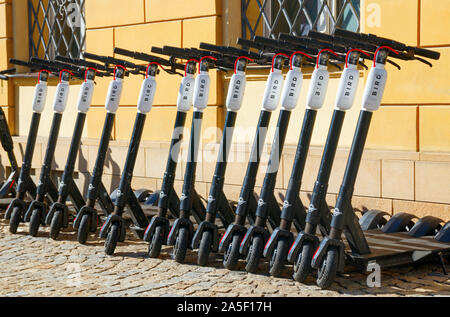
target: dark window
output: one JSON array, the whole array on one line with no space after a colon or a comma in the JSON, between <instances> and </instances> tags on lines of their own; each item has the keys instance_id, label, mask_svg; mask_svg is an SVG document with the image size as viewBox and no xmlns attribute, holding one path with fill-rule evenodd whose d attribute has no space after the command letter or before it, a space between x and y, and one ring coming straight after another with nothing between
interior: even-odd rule
<instances>
[{"instance_id":1,"label":"dark window","mask_svg":"<svg viewBox=\"0 0 450 317\"><path fill-rule=\"evenodd\" d=\"M84 4L85 0L28 0L29 38L29 45L30 57L34 56L42 58L53 59L57 54L74 58L79 57L85 47L85 19Z\"/></svg>"},{"instance_id":2,"label":"dark window","mask_svg":"<svg viewBox=\"0 0 450 317\"><path fill-rule=\"evenodd\" d=\"M241 0L242 8L242 37L250 39L255 35L261 35L276 38L280 32L289 33L295 35L305 35L309 30L313 30L327 33L331 33L337 27L343 28L353 31L359 31L360 4L360 0Z\"/></svg>"}]
</instances>

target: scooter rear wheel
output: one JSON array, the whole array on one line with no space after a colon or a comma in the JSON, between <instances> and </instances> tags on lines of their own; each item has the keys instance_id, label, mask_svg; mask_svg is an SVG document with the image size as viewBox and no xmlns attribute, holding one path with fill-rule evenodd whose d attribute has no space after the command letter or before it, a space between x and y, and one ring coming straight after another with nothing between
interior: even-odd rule
<instances>
[{"instance_id":1,"label":"scooter rear wheel","mask_svg":"<svg viewBox=\"0 0 450 317\"><path fill-rule=\"evenodd\" d=\"M214 233L209 230L205 230L203 233L198 251L198 255L197 262L198 265L203 266L207 263L211 249L212 242L213 238L213 234Z\"/></svg>"},{"instance_id":2,"label":"scooter rear wheel","mask_svg":"<svg viewBox=\"0 0 450 317\"><path fill-rule=\"evenodd\" d=\"M84 214L81 219L78 230L77 235L77 239L80 244L85 244L87 240L89 231L90 231L90 224L91 220L89 214Z\"/></svg>"},{"instance_id":3,"label":"scooter rear wheel","mask_svg":"<svg viewBox=\"0 0 450 317\"><path fill-rule=\"evenodd\" d=\"M41 223L41 215L39 210L38 209L34 209L31 216L29 226L29 233L32 237L36 237L38 233L39 227Z\"/></svg>"},{"instance_id":4,"label":"scooter rear wheel","mask_svg":"<svg viewBox=\"0 0 450 317\"><path fill-rule=\"evenodd\" d=\"M311 262L313 257L314 249L312 243L308 242L305 242L294 264L294 271L293 276L294 280L300 282L304 282L310 273L311 271Z\"/></svg>"},{"instance_id":5,"label":"scooter rear wheel","mask_svg":"<svg viewBox=\"0 0 450 317\"><path fill-rule=\"evenodd\" d=\"M178 233L174 247L173 252L173 258L176 262L181 263L184 261L186 254L188 246L189 234L188 228L182 227L181 227L178 232Z\"/></svg>"},{"instance_id":6,"label":"scooter rear wheel","mask_svg":"<svg viewBox=\"0 0 450 317\"><path fill-rule=\"evenodd\" d=\"M284 238L280 238L273 252L269 262L269 274L275 277L279 277L281 274L284 267L287 256L289 249L288 243L286 239Z\"/></svg>"},{"instance_id":7,"label":"scooter rear wheel","mask_svg":"<svg viewBox=\"0 0 450 317\"><path fill-rule=\"evenodd\" d=\"M16 233L21 220L21 215L22 213L19 207L14 207L14 208L11 214L9 225L9 231L14 234Z\"/></svg>"},{"instance_id":8,"label":"scooter rear wheel","mask_svg":"<svg viewBox=\"0 0 450 317\"><path fill-rule=\"evenodd\" d=\"M337 264L338 258L338 249L335 247L330 247L327 252L319 268L318 273L317 280L317 284L321 289L325 289L329 288L332 284L336 276L338 263Z\"/></svg>"},{"instance_id":9,"label":"scooter rear wheel","mask_svg":"<svg viewBox=\"0 0 450 317\"><path fill-rule=\"evenodd\" d=\"M163 227L158 225L156 227L149 245L148 252L150 258L156 258L159 256L162 246L164 238L163 231L164 233L164 229Z\"/></svg>"},{"instance_id":10,"label":"scooter rear wheel","mask_svg":"<svg viewBox=\"0 0 450 317\"><path fill-rule=\"evenodd\" d=\"M55 240L58 238L62 225L63 219L63 212L60 210L56 210L54 214L53 215L50 226L50 237Z\"/></svg>"},{"instance_id":11,"label":"scooter rear wheel","mask_svg":"<svg viewBox=\"0 0 450 317\"><path fill-rule=\"evenodd\" d=\"M263 252L264 244L263 237L259 234L254 234L252 244L248 252L247 261L245 268L247 272L252 273L256 272L257 269L260 261L261 256Z\"/></svg>"},{"instance_id":12,"label":"scooter rear wheel","mask_svg":"<svg viewBox=\"0 0 450 317\"><path fill-rule=\"evenodd\" d=\"M241 236L238 234L234 234L230 243L224 253L224 257L223 262L224 267L229 270L233 270L235 268L240 257L239 250L241 240Z\"/></svg>"},{"instance_id":13,"label":"scooter rear wheel","mask_svg":"<svg viewBox=\"0 0 450 317\"><path fill-rule=\"evenodd\" d=\"M110 228L107 235L104 245L104 249L106 254L111 256L114 252L118 242L120 233L120 228L119 224L115 223L113 223Z\"/></svg>"}]
</instances>

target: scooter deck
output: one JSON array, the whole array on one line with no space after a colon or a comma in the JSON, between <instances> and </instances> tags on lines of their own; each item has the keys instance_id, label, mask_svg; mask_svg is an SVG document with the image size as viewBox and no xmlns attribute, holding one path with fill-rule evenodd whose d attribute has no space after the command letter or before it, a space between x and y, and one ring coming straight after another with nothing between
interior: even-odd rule
<instances>
[{"instance_id":1,"label":"scooter deck","mask_svg":"<svg viewBox=\"0 0 450 317\"><path fill-rule=\"evenodd\" d=\"M390 267L414 263L433 254L441 252L450 252L450 243L446 243L438 241L433 236L411 237L407 232L389 233L385 233L380 229L371 229L364 232L366 238L370 248L371 253L363 255L352 253L347 253L349 260L358 266L367 267L368 262L374 262L380 265L380 267Z\"/></svg>"}]
</instances>

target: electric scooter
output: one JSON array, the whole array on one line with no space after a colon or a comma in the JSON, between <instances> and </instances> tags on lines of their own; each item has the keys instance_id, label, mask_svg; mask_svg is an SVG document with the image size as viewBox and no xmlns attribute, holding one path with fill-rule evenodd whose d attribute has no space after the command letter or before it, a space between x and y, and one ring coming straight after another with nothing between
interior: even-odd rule
<instances>
[{"instance_id":1,"label":"electric scooter","mask_svg":"<svg viewBox=\"0 0 450 317\"><path fill-rule=\"evenodd\" d=\"M79 190L73 178L73 174L75 167L75 162L77 158L87 113L90 107L94 90L94 82L96 74L96 69L88 68L85 72L85 80L82 84L80 90L77 103L78 112L75 125L72 139L66 164L59 186L59 193L57 202L53 203L45 219L45 223L50 226L50 237L55 240L59 235L61 228L67 228L69 221L69 210L66 202L69 197L78 212L85 203L82 193ZM36 235L40 220L39 213L39 209L33 209L30 222L30 235Z\"/></svg>"},{"instance_id":2,"label":"electric scooter","mask_svg":"<svg viewBox=\"0 0 450 317\"><path fill-rule=\"evenodd\" d=\"M45 198L48 192L48 188L56 188L50 176L52 163L54 156L61 122L67 103L69 91L69 83L71 75L75 76L73 72L65 68L61 68L60 77L60 81L56 88L56 92L53 104L53 108L54 112L47 147L41 172L37 186L36 197L29 205L24 217L26 222L30 221L30 233L33 237L37 234L39 226L45 223L45 218L47 214L47 205L45 201ZM49 62L48 66L49 66L56 62ZM44 64L48 63L41 60L38 60Z\"/></svg>"},{"instance_id":3,"label":"electric scooter","mask_svg":"<svg viewBox=\"0 0 450 317\"><path fill-rule=\"evenodd\" d=\"M289 207L283 208L282 225L274 231L265 248L264 253L267 256L272 255L269 262L270 274L274 276L279 276L292 251L297 249L297 243L303 243L302 247L303 253L299 258L300 262L294 265L294 279L298 281L303 281L308 273L303 273L310 270L307 267L311 261L313 249L308 243L307 234L315 237L316 229L320 225L321 232L325 235L329 232L329 225L331 216L326 199L327 188L332 166L334 159L346 111L351 108L357 90L359 78L359 71L357 67L361 53L367 56L371 55L358 49L353 49L349 48L346 55L346 61L345 68L341 76L334 110L319 170L319 174L312 193L311 199L306 218L304 229L297 237L291 249L290 246L292 244L293 236L289 231L291 218L289 216ZM368 45L362 44L366 50Z\"/></svg>"},{"instance_id":4,"label":"electric scooter","mask_svg":"<svg viewBox=\"0 0 450 317\"><path fill-rule=\"evenodd\" d=\"M103 211L105 217L112 213L114 206L106 188L102 181L103 171L112 130L114 125L115 115L120 103L120 99L122 92L123 80L126 75L125 67L117 63L113 69L114 79L110 82L105 103L105 107L107 112L105 119L98 149L97 156L93 171L90 178L86 199L86 203L79 210L73 222L74 229L77 230L77 239L79 243L84 244L87 240L89 233L95 233L97 229L99 216L96 208L96 202L98 202Z\"/></svg>"},{"instance_id":5,"label":"electric scooter","mask_svg":"<svg viewBox=\"0 0 450 317\"><path fill-rule=\"evenodd\" d=\"M31 69L40 69L38 76L38 82L35 87L32 107L33 111L24 157L17 183L16 194L16 198L12 200L7 209L6 208L5 219L9 219L9 232L16 233L19 225L27 208L25 201L27 194L34 199L36 196L36 186L34 182L30 177L32 160L40 121L41 113L43 112L47 95L47 81L51 71L47 69L42 69L42 65L38 64L14 59L10 59L10 63L27 67ZM51 181L48 185L48 195L51 201L56 201L57 197L57 189ZM48 67L54 72L58 70L54 68Z\"/></svg>"},{"instance_id":6,"label":"electric scooter","mask_svg":"<svg viewBox=\"0 0 450 317\"><path fill-rule=\"evenodd\" d=\"M264 243L268 240L269 233L266 227L267 216L272 213L272 219L277 219L277 224L279 227L281 210L274 196L274 191L280 157L281 157L290 117L291 111L296 108L301 89L303 76L301 69L303 58L302 53L306 57L312 59L312 57L302 52L296 52L291 55L291 68L286 77L286 84L282 94L281 110L277 127L277 133L274 138L268 166L261 191L260 197L256 211L256 217L255 224L249 228L240 245L240 251L242 255L247 255L246 262L246 270L249 272L255 272L259 264L260 258L263 254ZM293 216L302 217L298 210L294 210ZM311 87L314 87L315 76L313 74ZM299 148L304 149L305 145L300 142ZM324 87L326 91L326 83Z\"/></svg>"},{"instance_id":7,"label":"electric scooter","mask_svg":"<svg viewBox=\"0 0 450 317\"><path fill-rule=\"evenodd\" d=\"M19 174L19 169L15 155L13 150L14 146L9 129L5 114L2 108L0 108L0 141L3 148L6 153L7 153L10 164L11 171L8 177L0 186L0 198L4 198L10 196L15 196L16 192L14 186ZM7 80L10 78L6 75L11 74L17 70L15 68L11 68L1 71L0 72L0 80Z\"/></svg>"},{"instance_id":8,"label":"electric scooter","mask_svg":"<svg viewBox=\"0 0 450 317\"><path fill-rule=\"evenodd\" d=\"M233 269L236 265L239 258L240 258L239 249L241 242L247 230L245 226L245 220L250 213L253 220L254 218L252 214L256 210L257 204L254 192L255 183L268 126L270 121L271 113L277 108L281 93L281 88L284 80L281 72L286 56L275 54L272 60L272 68L267 80L265 90L263 97L262 106L250 157L240 194L237 207L235 212L236 216L233 223L229 225L219 243L219 251L224 253L224 266L228 269Z\"/></svg>"},{"instance_id":9,"label":"electric scooter","mask_svg":"<svg viewBox=\"0 0 450 317\"><path fill-rule=\"evenodd\" d=\"M247 64L246 56L236 58L234 73L230 80L226 102L227 111L223 131L218 157L209 193L205 220L200 223L192 239L192 249L198 249L198 256L197 261L198 265L206 265L210 252L217 252L219 240L218 233L218 228L215 221L219 209L222 214L227 216L226 222L230 223L233 221L234 215L232 208L223 191L225 174L234 126L236 121L237 113L241 106L246 84L245 72Z\"/></svg>"},{"instance_id":10,"label":"electric scooter","mask_svg":"<svg viewBox=\"0 0 450 317\"><path fill-rule=\"evenodd\" d=\"M152 218L144 234L144 241L149 242L148 253L150 258L155 258L159 256L162 245L166 244L170 226L167 216L168 210L177 219L180 214L179 210L180 202L174 188L175 175L180 149L181 142L183 138L183 127L184 129L187 113L192 105L196 67L197 60L189 60L186 64L185 75L181 81L177 101L177 112L172 136L169 151L167 162L158 201L158 214Z\"/></svg>"},{"instance_id":11,"label":"electric scooter","mask_svg":"<svg viewBox=\"0 0 450 317\"><path fill-rule=\"evenodd\" d=\"M317 284L322 288L328 288L332 284L337 273L343 271L346 257L351 263L363 266L373 261L382 266L389 266L413 263L435 254L441 254L450 251L450 225L443 226L437 234L441 220L430 216L422 218L409 232L398 232L397 229L404 219L401 214L397 217L393 216L381 229L372 229L364 232L351 205L354 186L373 112L379 108L387 79L387 74L385 66L390 51L396 52L394 56L406 60L416 59L420 61L425 61L414 55L418 55L437 60L441 54L430 50L406 46L405 44L372 35L360 34L337 29L335 35L346 37L377 45L374 60L374 64L368 76L362 100L362 106L342 183L331 220L330 232L317 247L312 259L311 268L318 269ZM347 254L341 237L344 232L348 244L352 252Z\"/></svg>"},{"instance_id":12,"label":"electric scooter","mask_svg":"<svg viewBox=\"0 0 450 317\"><path fill-rule=\"evenodd\" d=\"M125 241L126 227L125 219L122 217L125 207L128 205L130 209L130 215L134 226L130 227L139 238L143 238L143 233L149 222L131 188L131 184L133 173L146 116L151 110L156 89L156 82L155 77L158 72L158 63L152 61L147 67L145 74L146 76L142 84L137 105L137 113L131 140L129 146L124 168L122 174L117 192L117 198L114 203L115 205L114 211L108 216L100 231L100 237L105 239L104 248L106 255L113 255L118 241Z\"/></svg>"},{"instance_id":13,"label":"electric scooter","mask_svg":"<svg viewBox=\"0 0 450 317\"><path fill-rule=\"evenodd\" d=\"M174 260L180 263L183 262L193 236L193 225L190 219L190 215L194 202L194 198L199 198L194 188L196 168L200 141L200 137L203 112L207 105L210 86L210 78L208 72L212 65L210 61L214 57L204 56L199 61L199 73L195 79L193 97L193 106L194 108L189 146L188 157L180 201L180 216L175 221L168 235L167 242L168 245L174 245L173 254Z\"/></svg>"}]
</instances>

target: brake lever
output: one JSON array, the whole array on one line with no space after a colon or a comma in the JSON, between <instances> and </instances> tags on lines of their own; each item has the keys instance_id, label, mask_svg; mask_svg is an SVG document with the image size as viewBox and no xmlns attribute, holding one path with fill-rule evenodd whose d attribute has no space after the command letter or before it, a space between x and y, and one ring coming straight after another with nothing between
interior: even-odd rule
<instances>
[{"instance_id":1,"label":"brake lever","mask_svg":"<svg viewBox=\"0 0 450 317\"><path fill-rule=\"evenodd\" d=\"M364 68L366 70L368 70L368 66L363 62L359 60L358 63L358 64Z\"/></svg>"}]
</instances>

